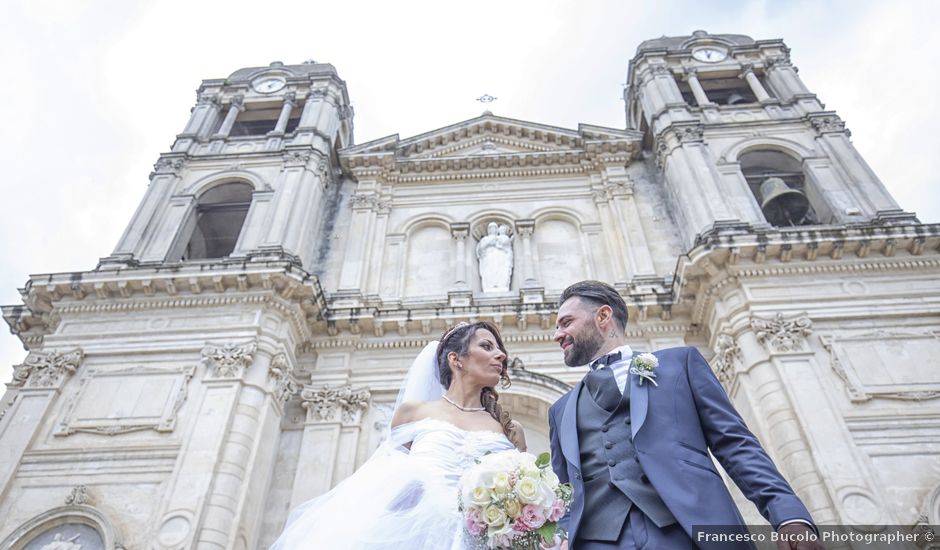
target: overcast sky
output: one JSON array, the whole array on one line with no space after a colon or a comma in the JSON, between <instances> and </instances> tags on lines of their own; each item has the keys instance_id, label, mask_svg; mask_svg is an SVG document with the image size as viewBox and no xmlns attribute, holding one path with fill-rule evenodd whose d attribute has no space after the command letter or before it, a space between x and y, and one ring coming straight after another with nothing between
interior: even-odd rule
<instances>
[{"instance_id":1,"label":"overcast sky","mask_svg":"<svg viewBox=\"0 0 940 550\"><path fill-rule=\"evenodd\" d=\"M0 23L0 67L6 75L0 108L0 186L4 207L0 225L0 304L20 304L18 291L32 274L88 270L112 250L143 194L154 162L184 127L201 79L225 77L240 67L265 66L276 59L290 65L309 59L332 63L346 81L354 109L357 144L398 132L403 138L479 115L486 107L473 100L486 92L500 99L487 107L499 115L575 129L579 122L623 128L622 90L628 61L641 41L654 37L689 35L693 30L746 34L756 39L783 38L792 49L792 59L809 89L848 123L854 143L904 209L917 212L923 222L940 222L940 146L938 89L940 73L934 63L940 44L940 2L873 1L709 2L700 0L610 1L380 1L374 2L178 1L7 0ZM0 381L10 380L11 368L27 355L17 339L3 330L0 336Z\"/></svg>"}]
</instances>

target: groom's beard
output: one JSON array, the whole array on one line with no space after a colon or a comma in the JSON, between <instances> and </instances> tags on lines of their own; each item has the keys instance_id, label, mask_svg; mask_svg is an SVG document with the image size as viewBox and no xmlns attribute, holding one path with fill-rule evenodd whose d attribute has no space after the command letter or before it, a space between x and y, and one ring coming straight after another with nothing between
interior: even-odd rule
<instances>
[{"instance_id":1,"label":"groom's beard","mask_svg":"<svg viewBox=\"0 0 940 550\"><path fill-rule=\"evenodd\" d=\"M572 338L572 345L564 355L564 362L569 367L585 365L592 360L603 345L604 341L603 334L595 327L590 327L593 329L587 334L581 334Z\"/></svg>"}]
</instances>

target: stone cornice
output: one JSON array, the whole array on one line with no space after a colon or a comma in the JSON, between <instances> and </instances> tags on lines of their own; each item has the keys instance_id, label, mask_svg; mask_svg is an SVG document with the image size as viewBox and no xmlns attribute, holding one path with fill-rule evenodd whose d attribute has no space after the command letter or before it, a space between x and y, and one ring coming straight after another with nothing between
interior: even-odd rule
<instances>
[{"instance_id":1,"label":"stone cornice","mask_svg":"<svg viewBox=\"0 0 940 550\"><path fill-rule=\"evenodd\" d=\"M327 304L317 278L288 263L272 262L263 264L191 264L182 266L92 271L88 272L34 275L20 292L24 304L2 307L4 320L28 347L41 341L42 336L53 331L62 315L153 309L205 307L242 303L263 303L280 310L290 318L301 335L309 336L307 317L320 317Z\"/></svg>"},{"instance_id":2,"label":"stone cornice","mask_svg":"<svg viewBox=\"0 0 940 550\"><path fill-rule=\"evenodd\" d=\"M851 273L890 273L919 271L934 273L940 269L940 224L879 225L875 224L848 226L756 230L731 224L726 227L718 227L699 239L695 248L679 259L672 294L677 305L690 310L692 322L702 323L715 301L725 288L742 284L743 280L770 277L799 277Z\"/></svg>"}]
</instances>

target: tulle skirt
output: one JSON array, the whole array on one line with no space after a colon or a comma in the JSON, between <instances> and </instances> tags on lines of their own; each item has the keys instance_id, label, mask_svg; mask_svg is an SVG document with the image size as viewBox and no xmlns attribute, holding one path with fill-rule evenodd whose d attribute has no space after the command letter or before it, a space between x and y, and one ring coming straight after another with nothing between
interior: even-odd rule
<instances>
[{"instance_id":1,"label":"tulle skirt","mask_svg":"<svg viewBox=\"0 0 940 550\"><path fill-rule=\"evenodd\" d=\"M385 443L360 469L329 492L303 504L291 512L284 531L270 550L342 549L349 550L405 549L410 550L465 550L473 547L457 509L457 474L438 468L433 462L407 453L404 449Z\"/></svg>"}]
</instances>

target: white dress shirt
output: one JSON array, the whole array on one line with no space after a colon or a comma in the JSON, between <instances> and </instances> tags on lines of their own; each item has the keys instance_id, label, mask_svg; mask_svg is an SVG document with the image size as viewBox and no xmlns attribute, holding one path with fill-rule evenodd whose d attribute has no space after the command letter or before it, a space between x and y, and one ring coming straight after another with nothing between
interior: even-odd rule
<instances>
[{"instance_id":1,"label":"white dress shirt","mask_svg":"<svg viewBox=\"0 0 940 550\"><path fill-rule=\"evenodd\" d=\"M600 365L596 368L611 368L621 395L623 394L629 377L629 369L633 354L631 347L628 344L620 347L616 348L605 354L592 359L591 363L597 359L606 355L620 351L622 359L609 365Z\"/></svg>"}]
</instances>

